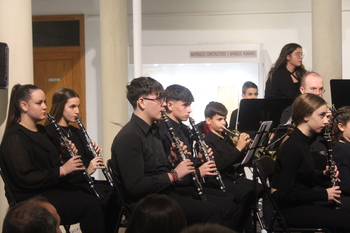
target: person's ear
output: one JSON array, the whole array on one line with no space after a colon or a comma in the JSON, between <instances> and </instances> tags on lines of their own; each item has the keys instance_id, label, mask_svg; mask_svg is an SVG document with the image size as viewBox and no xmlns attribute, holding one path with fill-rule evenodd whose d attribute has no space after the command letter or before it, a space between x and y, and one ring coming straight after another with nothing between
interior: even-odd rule
<instances>
[{"instance_id":1,"label":"person's ear","mask_svg":"<svg viewBox=\"0 0 350 233\"><path fill-rule=\"evenodd\" d=\"M299 89L302 94L304 94L305 88L302 86L301 85Z\"/></svg>"},{"instance_id":2,"label":"person's ear","mask_svg":"<svg viewBox=\"0 0 350 233\"><path fill-rule=\"evenodd\" d=\"M304 119L305 122L308 122L310 118L310 116L305 116Z\"/></svg>"},{"instance_id":3,"label":"person's ear","mask_svg":"<svg viewBox=\"0 0 350 233\"><path fill-rule=\"evenodd\" d=\"M211 123L211 118L207 117L205 118L206 124L210 125Z\"/></svg>"},{"instance_id":4,"label":"person's ear","mask_svg":"<svg viewBox=\"0 0 350 233\"><path fill-rule=\"evenodd\" d=\"M173 110L174 105L173 101L169 101L166 103L166 107L168 111L168 112L172 112Z\"/></svg>"},{"instance_id":5,"label":"person's ear","mask_svg":"<svg viewBox=\"0 0 350 233\"><path fill-rule=\"evenodd\" d=\"M287 55L286 58L287 62L288 61L291 59L291 55Z\"/></svg>"},{"instance_id":6,"label":"person's ear","mask_svg":"<svg viewBox=\"0 0 350 233\"><path fill-rule=\"evenodd\" d=\"M338 123L337 126L340 131L343 132L345 131L345 125L341 123Z\"/></svg>"},{"instance_id":7,"label":"person's ear","mask_svg":"<svg viewBox=\"0 0 350 233\"><path fill-rule=\"evenodd\" d=\"M28 103L24 101L21 101L20 106L24 113L27 113L28 109Z\"/></svg>"},{"instance_id":8,"label":"person's ear","mask_svg":"<svg viewBox=\"0 0 350 233\"><path fill-rule=\"evenodd\" d=\"M246 98L245 97L245 94L242 94L242 99Z\"/></svg>"},{"instance_id":9,"label":"person's ear","mask_svg":"<svg viewBox=\"0 0 350 233\"><path fill-rule=\"evenodd\" d=\"M144 110L146 106L145 99L142 97L141 97L137 100L137 104L141 110Z\"/></svg>"}]
</instances>

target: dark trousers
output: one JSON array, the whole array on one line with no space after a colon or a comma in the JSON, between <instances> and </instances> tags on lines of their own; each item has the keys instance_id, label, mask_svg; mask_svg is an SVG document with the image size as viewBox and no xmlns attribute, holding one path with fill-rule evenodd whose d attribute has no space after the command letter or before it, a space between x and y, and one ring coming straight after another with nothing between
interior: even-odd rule
<instances>
[{"instance_id":1,"label":"dark trousers","mask_svg":"<svg viewBox=\"0 0 350 233\"><path fill-rule=\"evenodd\" d=\"M104 216L102 208L100 203L98 199L94 196L90 194L85 193L82 191L76 191L54 190L50 190L40 194L48 199L51 204L55 207L61 219L61 224L71 224L80 223L80 227L83 233L104 233Z\"/></svg>"},{"instance_id":2,"label":"dark trousers","mask_svg":"<svg viewBox=\"0 0 350 233\"><path fill-rule=\"evenodd\" d=\"M329 228L332 230L343 232L350 232L350 214L327 207L323 206L311 205L302 205L291 208L281 209L281 210L286 222L289 227L320 227Z\"/></svg>"},{"instance_id":3,"label":"dark trousers","mask_svg":"<svg viewBox=\"0 0 350 233\"><path fill-rule=\"evenodd\" d=\"M253 181L247 179L243 177L238 177L235 179L224 179L224 183L226 187L227 192L233 193L235 195L239 214L239 218L238 231L242 231L244 228L246 232L251 232L253 228L252 223L252 210L254 206L255 202L255 198L253 190ZM262 192L262 186L261 189Z\"/></svg>"},{"instance_id":4,"label":"dark trousers","mask_svg":"<svg viewBox=\"0 0 350 233\"><path fill-rule=\"evenodd\" d=\"M167 195L172 198L179 203L186 215L189 226L194 223L206 222L217 223L228 227L235 230L239 220L237 210L237 206L234 201L234 196L229 194L224 193L219 190L204 189L204 195L208 201L199 200L196 194L194 187L177 187L175 192Z\"/></svg>"}]
</instances>

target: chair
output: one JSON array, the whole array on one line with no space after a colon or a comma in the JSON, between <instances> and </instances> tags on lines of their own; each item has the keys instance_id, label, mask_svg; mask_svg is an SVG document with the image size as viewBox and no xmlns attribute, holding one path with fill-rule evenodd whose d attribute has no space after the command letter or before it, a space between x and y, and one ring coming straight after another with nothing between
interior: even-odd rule
<instances>
[{"instance_id":1,"label":"chair","mask_svg":"<svg viewBox=\"0 0 350 233\"><path fill-rule=\"evenodd\" d=\"M119 211L117 223L114 233L118 233L119 228L122 227L126 227L131 214L131 211L129 205L125 202L125 198L124 191L123 193L124 188L120 179L118 175L117 174L116 167L115 169L112 163L110 158L107 162L107 166L110 173L113 179L114 187L115 185L115 190L117 197L117 202L120 207L120 211ZM122 218L124 216L126 221L122 222Z\"/></svg>"},{"instance_id":2,"label":"chair","mask_svg":"<svg viewBox=\"0 0 350 233\"><path fill-rule=\"evenodd\" d=\"M4 183L6 195L6 197L8 201L10 207L12 207L16 205L17 203L11 190L9 184L9 182L6 175L3 172L0 166L0 174Z\"/></svg>"},{"instance_id":3,"label":"chair","mask_svg":"<svg viewBox=\"0 0 350 233\"><path fill-rule=\"evenodd\" d=\"M16 205L17 203L14 197L12 190L10 189L9 182L7 177L2 170L0 166L0 176L1 176L4 183L6 195L6 197L8 200L10 208ZM67 233L71 232L70 231L70 225L63 225L64 228Z\"/></svg>"},{"instance_id":4,"label":"chair","mask_svg":"<svg viewBox=\"0 0 350 233\"><path fill-rule=\"evenodd\" d=\"M271 193L270 188L268 184L268 179L270 179L274 172L275 161L269 156L262 156L262 157L253 161L253 181L254 189L256 189L256 184L259 178L262 185L267 194L267 196L273 208L272 218L268 224L267 228L267 232L288 232L286 233L295 232L327 232L330 230L323 228L289 228L282 214L281 213L277 204ZM257 211L255 209L255 217L255 221L257 218Z\"/></svg>"}]
</instances>

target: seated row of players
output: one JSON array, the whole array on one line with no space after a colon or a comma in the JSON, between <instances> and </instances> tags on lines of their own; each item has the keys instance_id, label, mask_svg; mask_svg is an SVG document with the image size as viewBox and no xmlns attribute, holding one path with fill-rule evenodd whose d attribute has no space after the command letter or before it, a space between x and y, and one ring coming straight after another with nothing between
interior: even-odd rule
<instances>
[{"instance_id":1,"label":"seated row of players","mask_svg":"<svg viewBox=\"0 0 350 233\"><path fill-rule=\"evenodd\" d=\"M150 77L141 77L133 80L127 87L127 97L134 109L131 119L121 130L115 138L112 147L112 163L125 188L127 200L132 206L144 196L153 193L163 193L177 201L185 212L189 225L198 222L213 222L222 224L236 230L250 232L252 231L251 210L254 200L252 182L236 173L233 164L239 162L243 155L242 150L250 143L248 134L242 133L237 146L223 133L222 126L227 124L225 120L227 112L226 108L220 103L212 102L207 107L206 118L211 127L211 134L205 139L209 145L207 148L209 155L215 157L215 162L204 160L202 151L198 150L194 145L190 130L182 122L188 120L191 110L191 104L194 100L190 91L185 87L178 85L171 85L165 91L160 83ZM180 146L187 156L185 160L180 159L179 153L170 136L165 122L161 120L164 109L176 135L181 142ZM202 201L193 184L192 173L196 173L199 180L206 179L202 186L206 201ZM222 178L226 188L226 192L222 192L217 184L210 177L217 176L216 170L222 171ZM222 142L216 142L219 138ZM210 138L214 137L214 141Z\"/></svg>"}]
</instances>

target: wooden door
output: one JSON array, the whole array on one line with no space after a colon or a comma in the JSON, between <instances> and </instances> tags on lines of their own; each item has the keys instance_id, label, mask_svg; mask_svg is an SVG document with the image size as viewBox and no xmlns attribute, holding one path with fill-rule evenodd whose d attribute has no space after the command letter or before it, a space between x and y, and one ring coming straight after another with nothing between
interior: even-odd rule
<instances>
[{"instance_id":1,"label":"wooden door","mask_svg":"<svg viewBox=\"0 0 350 233\"><path fill-rule=\"evenodd\" d=\"M86 102L85 79L85 54L84 31L84 15L51 15L49 16L33 16L33 23L37 22L44 23L32 28L39 29L39 32L34 33L34 84L41 87L45 91L48 109L47 111L50 110L52 102L52 96L54 92L63 87L72 89L77 92L80 97L81 106L80 107L80 113L82 117L82 122L86 127ZM72 22L76 26L74 27L66 29L58 22ZM72 42L70 41L69 34L74 34L78 39ZM44 28L43 24L46 24L46 31ZM50 23L52 23L53 27L50 27ZM57 39L53 37L58 36Z\"/></svg>"},{"instance_id":2,"label":"wooden door","mask_svg":"<svg viewBox=\"0 0 350 233\"><path fill-rule=\"evenodd\" d=\"M55 91L63 87L72 89L76 91L80 97L81 104L80 109L80 113L84 121L86 113L85 102L85 83L81 76L79 61L80 63L80 56L78 52L42 52L40 53L34 53L34 83L39 86L43 88L46 94L48 110L51 109L52 97Z\"/></svg>"}]
</instances>

